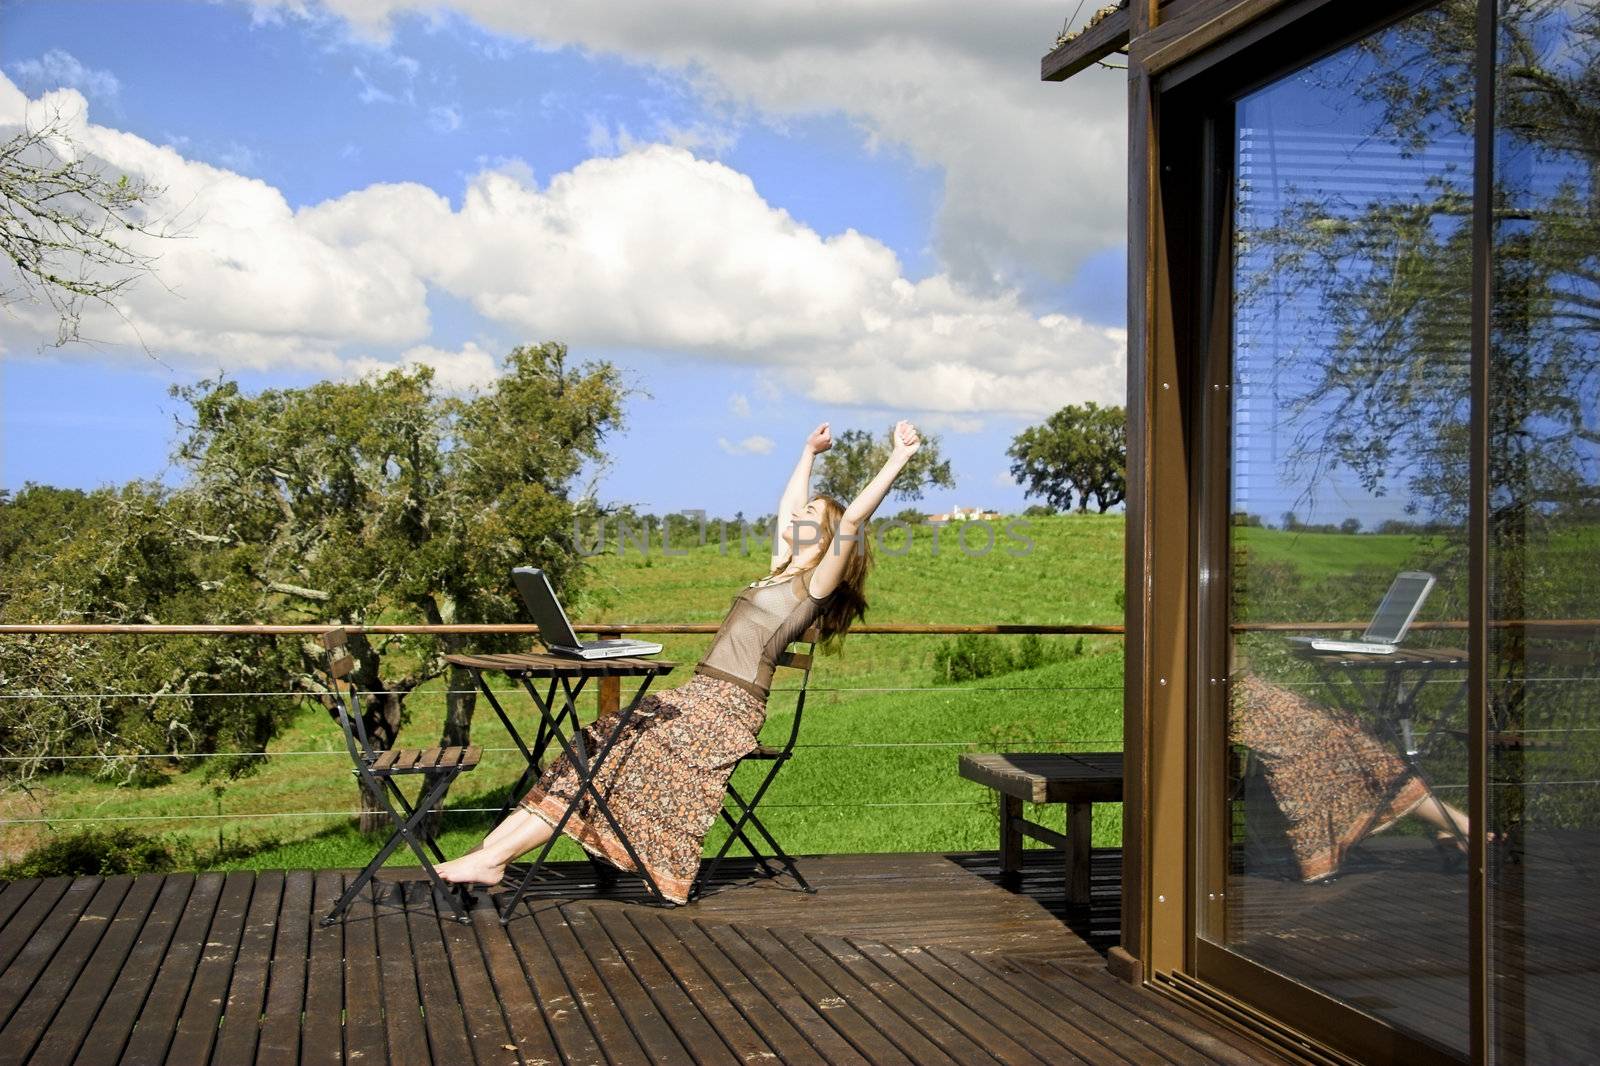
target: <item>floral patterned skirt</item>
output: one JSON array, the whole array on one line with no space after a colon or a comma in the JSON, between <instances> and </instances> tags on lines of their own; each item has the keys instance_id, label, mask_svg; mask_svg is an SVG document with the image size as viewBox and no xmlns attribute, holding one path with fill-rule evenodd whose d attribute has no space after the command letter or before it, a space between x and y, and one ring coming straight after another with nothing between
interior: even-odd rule
<instances>
[{"instance_id":1,"label":"floral patterned skirt","mask_svg":"<svg viewBox=\"0 0 1600 1066\"><path fill-rule=\"evenodd\" d=\"M699 869L704 838L722 806L727 782L738 760L757 746L757 735L765 719L766 701L732 682L698 673L676 688L647 693L606 758L594 783L645 868L668 899L683 904ZM606 818L587 791L562 831L591 853L626 871L636 869ZM520 804L555 826L578 791L577 775L564 753L548 767ZM615 722L608 716L584 728L585 756L591 760Z\"/></svg>"},{"instance_id":2,"label":"floral patterned skirt","mask_svg":"<svg viewBox=\"0 0 1600 1066\"><path fill-rule=\"evenodd\" d=\"M1428 794L1425 784L1400 758L1351 715L1255 677L1246 676L1233 686L1233 704L1229 724L1230 740L1253 749L1261 759L1269 789L1285 821L1288 836L1303 881L1319 880L1337 872L1348 849L1370 834L1381 831L1415 808Z\"/></svg>"}]
</instances>

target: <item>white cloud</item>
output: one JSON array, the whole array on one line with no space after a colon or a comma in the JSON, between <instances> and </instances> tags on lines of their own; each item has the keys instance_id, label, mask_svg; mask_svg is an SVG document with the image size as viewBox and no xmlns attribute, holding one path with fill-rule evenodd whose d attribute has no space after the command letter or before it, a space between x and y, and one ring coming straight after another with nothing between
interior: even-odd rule
<instances>
[{"instance_id":1,"label":"white cloud","mask_svg":"<svg viewBox=\"0 0 1600 1066\"><path fill-rule=\"evenodd\" d=\"M328 242L315 235L274 186L183 156L177 150L88 121L85 97L73 90L57 90L32 101L0 75L0 134L59 112L82 151L112 171L137 176L165 189L153 213L180 231L178 239L134 241L157 259L157 279L141 278L122 293L119 313L91 307L82 334L106 345L136 346L140 340L156 355L210 367L276 369L291 367L334 370L343 346L396 347L425 341L429 326L424 283L385 248ZM54 322L43 308L20 301L9 306L24 334L36 341L54 336ZM11 264L0 267L0 289L8 289Z\"/></svg>"},{"instance_id":2,"label":"white cloud","mask_svg":"<svg viewBox=\"0 0 1600 1066\"><path fill-rule=\"evenodd\" d=\"M537 186L526 163L514 160L474 175L455 209L444 195L418 184L376 184L297 211L271 186L88 121L82 96L65 90L32 104L0 75L0 127L18 124L26 110L66 104L83 147L110 166L166 187L162 208L190 225L186 239L153 244L160 284L142 280L128 290L122 315L96 315L84 335L130 345L136 333L159 356L228 369L303 367L337 374L345 363L389 350L439 366L442 374L469 383L491 373L486 354L471 347L447 354L429 345L428 290L450 294L518 337L562 339L577 348L669 353L757 368L761 396L894 409L961 421L990 411L1040 415L1071 401L1120 402L1125 334L1062 315L1032 315L1014 291L981 296L944 273L910 282L891 248L854 230L822 235L763 200L749 176L668 145L637 146L615 157L591 159ZM16 304L17 315L38 335L51 328L38 309Z\"/></svg>"},{"instance_id":3,"label":"white cloud","mask_svg":"<svg viewBox=\"0 0 1600 1066\"><path fill-rule=\"evenodd\" d=\"M397 368L426 365L434 369L434 381L444 392L463 393L491 385L500 374L500 366L493 355L472 342L467 342L459 351L449 351L426 345L415 346L402 353L398 360L386 361L371 357L359 357L346 363L346 372L349 376L360 377L381 375Z\"/></svg>"},{"instance_id":4,"label":"white cloud","mask_svg":"<svg viewBox=\"0 0 1600 1066\"><path fill-rule=\"evenodd\" d=\"M730 455L759 454L764 455L770 453L775 446L775 442L770 438L760 435L753 435L744 438L736 443L731 443L724 437L717 437L718 447Z\"/></svg>"},{"instance_id":5,"label":"white cloud","mask_svg":"<svg viewBox=\"0 0 1600 1066\"><path fill-rule=\"evenodd\" d=\"M943 169L945 184L936 244L945 268L965 283L988 291L1029 272L1056 279L1068 278L1091 252L1120 247L1125 239L1125 78L1111 71L1086 71L1063 85L1040 83L1037 64L1060 28L1060 6L1047 0L925 0L917 4L832 0L797 5L692 3L687 0L625 0L605 5L566 0L451 0L450 8L494 32L548 46L574 46L675 72L692 82L714 109L756 108L770 119L840 113L857 122L868 145L902 145L920 163ZM437 12L438 0L324 0L324 6L369 39L382 37L398 12Z\"/></svg>"},{"instance_id":6,"label":"white cloud","mask_svg":"<svg viewBox=\"0 0 1600 1066\"><path fill-rule=\"evenodd\" d=\"M301 212L317 239L339 248L385 250L429 282L526 335L559 337L588 346L679 351L718 361L767 366L781 387L820 402L948 412L1005 411L1036 413L1087 399L1116 403L1122 392L1123 330L1097 328L1065 315L1032 316L1013 291L980 297L943 274L911 283L890 248L852 229L826 238L764 201L746 175L666 145L651 145L615 157L590 159L538 189L518 174L486 170L472 179L458 211L441 195L415 184L375 185Z\"/></svg>"},{"instance_id":7,"label":"white cloud","mask_svg":"<svg viewBox=\"0 0 1600 1066\"><path fill-rule=\"evenodd\" d=\"M75 89L88 97L108 103L114 102L120 93L120 82L111 71L89 68L71 54L61 49L51 49L39 58L18 61L11 64L10 69L20 85L35 92L63 88Z\"/></svg>"},{"instance_id":8,"label":"white cloud","mask_svg":"<svg viewBox=\"0 0 1600 1066\"><path fill-rule=\"evenodd\" d=\"M734 393L729 398L729 410L739 418L750 418L751 410L748 397L740 393Z\"/></svg>"}]
</instances>

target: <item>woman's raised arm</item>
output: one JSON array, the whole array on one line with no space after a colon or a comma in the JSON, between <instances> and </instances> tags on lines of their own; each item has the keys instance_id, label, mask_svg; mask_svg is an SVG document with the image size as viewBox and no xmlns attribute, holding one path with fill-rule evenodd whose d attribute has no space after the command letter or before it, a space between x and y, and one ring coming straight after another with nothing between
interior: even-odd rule
<instances>
[{"instance_id":1,"label":"woman's raised arm","mask_svg":"<svg viewBox=\"0 0 1600 1066\"><path fill-rule=\"evenodd\" d=\"M861 491L845 510L843 521L858 526L869 519L883 500L896 477L920 446L921 441L914 426L909 421L903 420L896 424L893 433L894 439L890 456L881 470Z\"/></svg>"},{"instance_id":2,"label":"woman's raised arm","mask_svg":"<svg viewBox=\"0 0 1600 1066\"><path fill-rule=\"evenodd\" d=\"M909 421L901 420L894 428L891 454L882 468L846 508L833 541L813 571L809 583L811 595L824 598L836 588L860 530L884 499L895 479L920 446L921 440L914 426Z\"/></svg>"},{"instance_id":3,"label":"woman's raised arm","mask_svg":"<svg viewBox=\"0 0 1600 1066\"><path fill-rule=\"evenodd\" d=\"M809 501L810 480L815 456L831 447L832 442L828 422L822 422L808 437L801 454L780 499L773 533L772 564L774 569L786 562L791 554L790 545L782 539L783 528Z\"/></svg>"}]
</instances>

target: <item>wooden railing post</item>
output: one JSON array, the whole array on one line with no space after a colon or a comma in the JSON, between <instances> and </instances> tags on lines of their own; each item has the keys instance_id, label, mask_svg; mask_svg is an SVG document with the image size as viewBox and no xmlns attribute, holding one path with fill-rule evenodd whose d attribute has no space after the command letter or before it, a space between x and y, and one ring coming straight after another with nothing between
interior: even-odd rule
<instances>
[{"instance_id":1,"label":"wooden railing post","mask_svg":"<svg viewBox=\"0 0 1600 1066\"><path fill-rule=\"evenodd\" d=\"M620 708L621 679L616 676L602 676L598 683L598 713L601 717L618 712ZM605 630L598 634L599 639L617 639L623 635L621 631Z\"/></svg>"}]
</instances>

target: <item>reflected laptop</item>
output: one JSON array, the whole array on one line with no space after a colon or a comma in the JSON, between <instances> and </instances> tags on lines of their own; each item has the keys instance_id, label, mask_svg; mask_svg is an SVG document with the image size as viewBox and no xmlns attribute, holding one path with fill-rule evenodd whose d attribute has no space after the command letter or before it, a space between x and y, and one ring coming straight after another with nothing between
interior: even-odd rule
<instances>
[{"instance_id":1,"label":"reflected laptop","mask_svg":"<svg viewBox=\"0 0 1600 1066\"><path fill-rule=\"evenodd\" d=\"M653 654L662 651L662 644L642 640L627 638L583 642L578 639L556 595L547 575L542 569L531 567L517 567L512 570L513 580L530 613L539 627L540 636L550 652L590 659Z\"/></svg>"},{"instance_id":2,"label":"reflected laptop","mask_svg":"<svg viewBox=\"0 0 1600 1066\"><path fill-rule=\"evenodd\" d=\"M1413 622L1435 582L1434 576L1426 572L1408 571L1399 574L1391 585L1360 641L1343 641L1317 637L1299 636L1289 638L1294 641L1307 644L1314 650L1363 654L1392 654Z\"/></svg>"}]
</instances>

